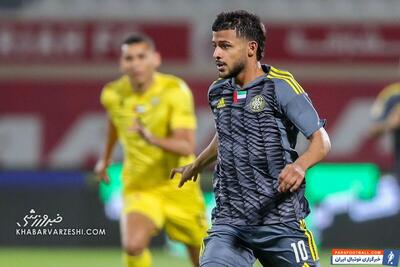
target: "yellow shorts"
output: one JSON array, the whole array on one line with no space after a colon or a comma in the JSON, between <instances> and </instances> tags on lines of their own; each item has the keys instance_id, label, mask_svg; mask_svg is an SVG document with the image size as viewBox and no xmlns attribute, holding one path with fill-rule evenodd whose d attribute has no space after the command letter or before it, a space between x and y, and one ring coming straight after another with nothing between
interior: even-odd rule
<instances>
[{"instance_id":1,"label":"yellow shorts","mask_svg":"<svg viewBox=\"0 0 400 267\"><path fill-rule=\"evenodd\" d=\"M181 188L177 187L179 179L175 178L169 184L153 188L137 190L130 189L124 191L124 214L133 212L137 212L145 215L151 219L159 229L165 228L165 230L170 239L178 241L187 245L200 247L208 229L207 221L205 215L205 207L204 200L198 182L188 182Z\"/></svg>"}]
</instances>

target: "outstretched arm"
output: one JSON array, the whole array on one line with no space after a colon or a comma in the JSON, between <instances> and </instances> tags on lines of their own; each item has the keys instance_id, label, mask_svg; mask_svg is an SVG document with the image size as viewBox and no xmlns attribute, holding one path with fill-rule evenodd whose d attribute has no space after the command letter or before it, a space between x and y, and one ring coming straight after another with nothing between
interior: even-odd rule
<instances>
[{"instance_id":1,"label":"outstretched arm","mask_svg":"<svg viewBox=\"0 0 400 267\"><path fill-rule=\"evenodd\" d=\"M200 170L201 171L206 167L212 163L217 159L218 151L217 153L218 141L218 137L216 133L208 146L202 151L196 159L194 163Z\"/></svg>"},{"instance_id":2,"label":"outstretched arm","mask_svg":"<svg viewBox=\"0 0 400 267\"><path fill-rule=\"evenodd\" d=\"M180 179L179 187L183 187L184 183L190 180L196 181L200 172L206 167L217 159L217 154L218 138L216 133L214 137L208 146L203 150L193 163L188 165L177 168L172 169L170 176L171 179L178 173L182 174L181 181Z\"/></svg>"}]
</instances>

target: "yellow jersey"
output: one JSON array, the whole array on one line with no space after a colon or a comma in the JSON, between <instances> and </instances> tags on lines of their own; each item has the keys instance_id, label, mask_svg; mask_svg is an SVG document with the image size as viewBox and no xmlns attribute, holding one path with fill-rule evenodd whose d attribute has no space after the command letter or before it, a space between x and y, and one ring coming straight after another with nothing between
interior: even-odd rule
<instances>
[{"instance_id":1,"label":"yellow jersey","mask_svg":"<svg viewBox=\"0 0 400 267\"><path fill-rule=\"evenodd\" d=\"M145 92L139 93L133 89L128 76L124 76L107 84L101 94L101 101L117 131L118 138L123 148L124 154L124 163L122 174L124 191L131 190L144 189L168 184L170 170L175 167L185 165L194 160L194 155L184 157L164 150L148 143L137 133L130 130L137 118L141 120L144 126L156 137L163 138L168 136L174 129L196 129L196 120L192 93L184 81L172 75L168 75L156 72L154 76L153 82Z\"/></svg>"}]
</instances>

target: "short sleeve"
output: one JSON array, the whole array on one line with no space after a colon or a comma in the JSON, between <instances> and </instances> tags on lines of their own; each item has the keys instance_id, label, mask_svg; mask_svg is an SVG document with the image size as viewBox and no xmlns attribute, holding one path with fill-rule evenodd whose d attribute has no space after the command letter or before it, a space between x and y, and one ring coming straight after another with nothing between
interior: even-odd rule
<instances>
[{"instance_id":1,"label":"short sleeve","mask_svg":"<svg viewBox=\"0 0 400 267\"><path fill-rule=\"evenodd\" d=\"M315 132L326 124L326 120L321 120L317 112L313 106L311 100L298 83L292 79L291 81L287 81L280 79L275 79L275 87L278 103L282 112L298 129L302 134L308 138Z\"/></svg>"},{"instance_id":2,"label":"short sleeve","mask_svg":"<svg viewBox=\"0 0 400 267\"><path fill-rule=\"evenodd\" d=\"M400 94L396 95L393 95L384 101L380 99L377 99L373 105L372 109L371 110L371 116L373 120L378 122L386 120L389 115L393 109L399 105L400 105Z\"/></svg>"},{"instance_id":3,"label":"short sleeve","mask_svg":"<svg viewBox=\"0 0 400 267\"><path fill-rule=\"evenodd\" d=\"M109 85L104 86L100 96L100 102L106 110L106 111L110 112L118 101L118 95L112 89L111 85L107 84Z\"/></svg>"},{"instance_id":4,"label":"short sleeve","mask_svg":"<svg viewBox=\"0 0 400 267\"><path fill-rule=\"evenodd\" d=\"M171 90L170 96L171 106L171 112L170 127L172 130L179 129L196 129L196 119L194 109L193 97L191 91L184 81L180 81L177 87Z\"/></svg>"},{"instance_id":5,"label":"short sleeve","mask_svg":"<svg viewBox=\"0 0 400 267\"><path fill-rule=\"evenodd\" d=\"M395 107L396 108L400 103L400 83L397 82L389 85L382 89L382 91L378 95L371 109L371 119L376 122L380 122L386 120L389 115Z\"/></svg>"}]
</instances>

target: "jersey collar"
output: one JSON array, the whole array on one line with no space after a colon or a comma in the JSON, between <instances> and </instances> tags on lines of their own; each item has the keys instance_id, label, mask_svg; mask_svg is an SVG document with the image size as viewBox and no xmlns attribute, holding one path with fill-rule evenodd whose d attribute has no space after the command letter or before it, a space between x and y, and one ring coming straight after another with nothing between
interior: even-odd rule
<instances>
[{"instance_id":1,"label":"jersey collar","mask_svg":"<svg viewBox=\"0 0 400 267\"><path fill-rule=\"evenodd\" d=\"M255 79L243 87L239 87L235 82L234 78L231 78L230 81L231 86L236 90L247 90L257 85L262 82L264 82L267 78L267 74L269 73L270 67L269 65L263 64L261 66L263 70L265 73L265 75L260 76Z\"/></svg>"}]
</instances>

